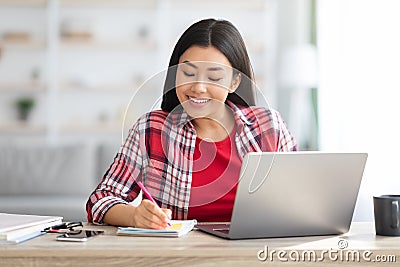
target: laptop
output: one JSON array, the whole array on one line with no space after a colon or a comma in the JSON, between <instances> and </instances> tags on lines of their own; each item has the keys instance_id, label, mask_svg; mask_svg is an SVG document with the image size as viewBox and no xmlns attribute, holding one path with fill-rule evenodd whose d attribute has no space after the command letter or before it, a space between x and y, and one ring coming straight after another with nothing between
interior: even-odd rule
<instances>
[{"instance_id":1,"label":"laptop","mask_svg":"<svg viewBox=\"0 0 400 267\"><path fill-rule=\"evenodd\" d=\"M289 152L275 153L267 152L247 154L243 159L233 211L230 223L219 224L198 224L197 228L205 232L228 239L267 238L342 234L349 230L367 158L367 153L331 153L319 152Z\"/></svg>"}]
</instances>

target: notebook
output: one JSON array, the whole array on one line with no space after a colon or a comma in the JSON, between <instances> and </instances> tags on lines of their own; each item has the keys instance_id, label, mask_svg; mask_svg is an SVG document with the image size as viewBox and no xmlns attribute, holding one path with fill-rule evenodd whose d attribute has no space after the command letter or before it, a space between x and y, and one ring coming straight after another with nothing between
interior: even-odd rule
<instances>
[{"instance_id":1,"label":"notebook","mask_svg":"<svg viewBox=\"0 0 400 267\"><path fill-rule=\"evenodd\" d=\"M0 213L0 243L19 243L40 235L42 234L42 230L48 227L54 226L62 223L62 217L56 216L48 216L30 215L16 214Z\"/></svg>"},{"instance_id":2,"label":"notebook","mask_svg":"<svg viewBox=\"0 0 400 267\"><path fill-rule=\"evenodd\" d=\"M261 153L249 153L243 159L233 211L230 224L199 224L196 228L220 237L231 239L262 238L342 234L349 230L368 153L338 153L316 152L292 152L274 153L265 152Z\"/></svg>"},{"instance_id":3,"label":"notebook","mask_svg":"<svg viewBox=\"0 0 400 267\"><path fill-rule=\"evenodd\" d=\"M197 223L197 220L172 220L170 227L164 230L147 229L143 228L127 227L119 227L117 231L117 235L139 236L143 236L166 237L180 237L186 234L192 230Z\"/></svg>"}]
</instances>

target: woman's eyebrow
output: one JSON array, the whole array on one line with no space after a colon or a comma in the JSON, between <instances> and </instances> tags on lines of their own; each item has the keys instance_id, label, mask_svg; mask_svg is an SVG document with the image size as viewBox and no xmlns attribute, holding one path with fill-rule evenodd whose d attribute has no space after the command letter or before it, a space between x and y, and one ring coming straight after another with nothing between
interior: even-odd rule
<instances>
[{"instance_id":1,"label":"woman's eyebrow","mask_svg":"<svg viewBox=\"0 0 400 267\"><path fill-rule=\"evenodd\" d=\"M198 67L192 63L190 63L190 62L186 60L186 61L183 62L183 63L188 65L194 68L198 69Z\"/></svg>"},{"instance_id":2,"label":"woman's eyebrow","mask_svg":"<svg viewBox=\"0 0 400 267\"><path fill-rule=\"evenodd\" d=\"M209 71L216 71L225 70L221 67L211 67L206 69Z\"/></svg>"},{"instance_id":3,"label":"woman's eyebrow","mask_svg":"<svg viewBox=\"0 0 400 267\"><path fill-rule=\"evenodd\" d=\"M206 69L209 71L217 71L224 70L224 68L220 67L210 67ZM183 63L188 65L196 69L198 69L198 67L194 64L186 60Z\"/></svg>"}]
</instances>

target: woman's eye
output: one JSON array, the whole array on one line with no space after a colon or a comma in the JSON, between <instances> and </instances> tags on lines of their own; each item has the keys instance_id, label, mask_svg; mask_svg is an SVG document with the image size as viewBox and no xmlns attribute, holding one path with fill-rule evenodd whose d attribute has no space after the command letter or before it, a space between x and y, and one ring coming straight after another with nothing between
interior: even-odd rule
<instances>
[{"instance_id":1,"label":"woman's eye","mask_svg":"<svg viewBox=\"0 0 400 267\"><path fill-rule=\"evenodd\" d=\"M193 73L189 73L185 71L183 71L184 75L188 77L192 77L195 75Z\"/></svg>"},{"instance_id":2,"label":"woman's eye","mask_svg":"<svg viewBox=\"0 0 400 267\"><path fill-rule=\"evenodd\" d=\"M209 77L208 79L214 82L218 82L219 81L223 79L221 78L213 78Z\"/></svg>"}]
</instances>

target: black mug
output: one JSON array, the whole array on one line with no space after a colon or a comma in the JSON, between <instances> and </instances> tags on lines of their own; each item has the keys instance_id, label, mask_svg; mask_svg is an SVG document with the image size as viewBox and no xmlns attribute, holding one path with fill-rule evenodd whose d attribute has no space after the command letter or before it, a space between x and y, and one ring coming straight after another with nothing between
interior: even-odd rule
<instances>
[{"instance_id":1,"label":"black mug","mask_svg":"<svg viewBox=\"0 0 400 267\"><path fill-rule=\"evenodd\" d=\"M400 236L400 195L383 195L379 196L373 196L374 206L375 229L377 235L392 236Z\"/></svg>"}]
</instances>

